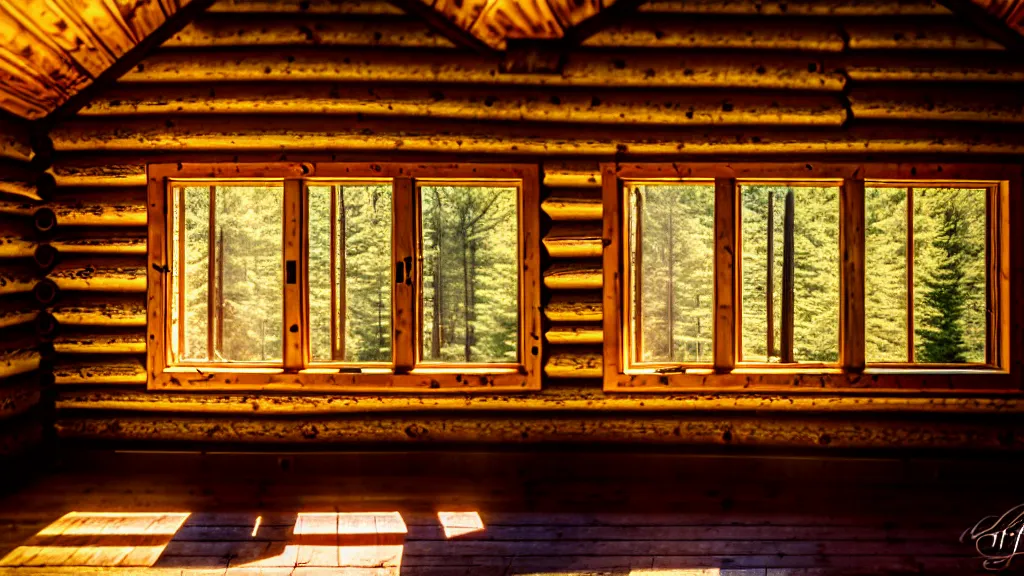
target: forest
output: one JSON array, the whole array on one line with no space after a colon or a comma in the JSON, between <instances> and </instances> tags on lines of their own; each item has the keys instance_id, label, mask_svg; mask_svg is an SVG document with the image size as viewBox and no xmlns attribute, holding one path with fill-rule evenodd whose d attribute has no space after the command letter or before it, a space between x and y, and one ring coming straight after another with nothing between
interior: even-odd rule
<instances>
[{"instance_id":1,"label":"forest","mask_svg":"<svg viewBox=\"0 0 1024 576\"><path fill-rule=\"evenodd\" d=\"M913 188L913 240L908 240L907 188L868 187L866 191L866 361L945 363L984 362L986 353L985 222L985 189ZM838 363L840 292L839 206L841 187L833 185L739 185L741 256L741 291L740 362ZM711 363L714 232L714 186L709 184L633 185L628 194L629 290L636 346L632 353L635 362ZM792 314L792 350L785 347L785 312ZM792 276L786 279L787 249L791 255ZM792 305L783 302L787 287L792 291ZM908 284L908 251L912 256L912 276ZM913 307L906 305L912 287ZM793 221L787 236L787 216Z\"/></svg>"},{"instance_id":2,"label":"forest","mask_svg":"<svg viewBox=\"0 0 1024 576\"><path fill-rule=\"evenodd\" d=\"M421 247L423 259L422 290L422 343L421 358L426 362L490 363L517 362L519 349L518 208L518 189L513 187L424 185L419 188L421 211Z\"/></svg>"}]
</instances>

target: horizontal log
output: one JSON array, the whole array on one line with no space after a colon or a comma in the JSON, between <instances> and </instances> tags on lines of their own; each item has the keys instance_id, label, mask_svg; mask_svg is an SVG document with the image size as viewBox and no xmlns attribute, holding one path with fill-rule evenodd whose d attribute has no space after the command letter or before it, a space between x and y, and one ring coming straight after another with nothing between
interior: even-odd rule
<instances>
[{"instance_id":1,"label":"horizontal log","mask_svg":"<svg viewBox=\"0 0 1024 576\"><path fill-rule=\"evenodd\" d=\"M286 14L269 17L261 14L251 18L236 13L220 15L214 13L192 22L161 46L165 48L190 48L261 46L282 46L291 48L298 46L394 47L415 48L456 48L450 40L431 29L422 19L392 16L372 19L334 19L321 14L292 16Z\"/></svg>"},{"instance_id":2,"label":"horizontal log","mask_svg":"<svg viewBox=\"0 0 1024 576\"><path fill-rule=\"evenodd\" d=\"M639 130L627 127L582 127L569 130L555 125L460 123L458 132L452 132L452 125L439 121L408 122L397 119L365 119L302 117L281 118L271 117L226 116L215 119L191 118L170 122L153 119L130 119L115 124L99 119L81 119L65 123L53 133L55 144L62 151L150 151L155 153L176 150L223 152L233 151L268 152L285 148L298 153L302 151L427 153L445 151L466 154L537 155L542 154L611 156L616 154L654 155L703 154L710 155L757 154L797 155L806 154L1018 154L1024 152L1024 134L950 126L860 127L845 129L796 131L770 127Z\"/></svg>"},{"instance_id":3,"label":"horizontal log","mask_svg":"<svg viewBox=\"0 0 1024 576\"><path fill-rule=\"evenodd\" d=\"M936 0L835 0L828 2L821 2L817 0L764 0L757 2L750 2L746 0L651 0L640 5L638 11L645 12L683 14L711 14L734 15L779 16L916 16L949 15L950 11Z\"/></svg>"},{"instance_id":4,"label":"horizontal log","mask_svg":"<svg viewBox=\"0 0 1024 576\"><path fill-rule=\"evenodd\" d=\"M603 282L601 261L594 262L583 262L561 263L550 266L543 274L544 284L547 288L557 290L574 290L601 289Z\"/></svg>"},{"instance_id":5,"label":"horizontal log","mask_svg":"<svg viewBox=\"0 0 1024 576\"><path fill-rule=\"evenodd\" d=\"M52 210L57 226L143 226L147 224L146 189L133 187L110 190L84 189L70 190L62 190L50 201L39 208Z\"/></svg>"},{"instance_id":6,"label":"horizontal log","mask_svg":"<svg viewBox=\"0 0 1024 576\"><path fill-rule=\"evenodd\" d=\"M127 294L116 297L106 297L63 295L60 302L48 308L48 312L63 326L104 326L117 327L146 326L146 305L144 297Z\"/></svg>"},{"instance_id":7,"label":"horizontal log","mask_svg":"<svg viewBox=\"0 0 1024 576\"><path fill-rule=\"evenodd\" d=\"M61 291L141 292L145 292L147 280L146 263L144 259L108 259L91 258L85 259L66 259L52 269L47 276Z\"/></svg>"},{"instance_id":8,"label":"horizontal log","mask_svg":"<svg viewBox=\"0 0 1024 576\"><path fill-rule=\"evenodd\" d=\"M583 188L580 189L558 189L552 190L548 197L541 204L542 209L553 221L601 221L603 210L600 188L589 189Z\"/></svg>"},{"instance_id":9,"label":"horizontal log","mask_svg":"<svg viewBox=\"0 0 1024 576\"><path fill-rule=\"evenodd\" d=\"M841 52L844 48L844 39L838 27L820 22L794 19L769 20L761 18L744 19L736 18L696 18L688 16L682 18L664 14L650 15L637 15L620 24L605 28L584 40L582 46L597 48L631 48L654 49L664 48L683 49L735 49L800 50L826 52Z\"/></svg>"},{"instance_id":10,"label":"horizontal log","mask_svg":"<svg viewBox=\"0 0 1024 576\"><path fill-rule=\"evenodd\" d=\"M602 256L602 232L600 222L581 224L555 224L543 239L542 242L548 253L553 258L594 258Z\"/></svg>"},{"instance_id":11,"label":"horizontal log","mask_svg":"<svg viewBox=\"0 0 1024 576\"><path fill-rule=\"evenodd\" d=\"M37 245L36 241L28 239L20 235L8 235L4 232L0 232L0 258L31 258L35 252ZM0 220L0 227L9 224Z\"/></svg>"},{"instance_id":12,"label":"horizontal log","mask_svg":"<svg viewBox=\"0 0 1024 576\"><path fill-rule=\"evenodd\" d=\"M914 23L903 20L893 21L848 22L842 25L849 39L849 48L853 50L941 50L998 51L1005 50L1004 46L997 41L987 38L959 19L952 16L948 22L938 22L927 19Z\"/></svg>"},{"instance_id":13,"label":"horizontal log","mask_svg":"<svg viewBox=\"0 0 1024 576\"><path fill-rule=\"evenodd\" d=\"M116 187L129 186L134 187L146 185L146 166L144 162L121 163L87 161L80 163L63 161L55 163L51 170L58 186L65 187Z\"/></svg>"},{"instance_id":14,"label":"horizontal log","mask_svg":"<svg viewBox=\"0 0 1024 576\"><path fill-rule=\"evenodd\" d=\"M263 416L438 411L446 412L543 411L571 411L578 413L673 411L680 413L705 411L838 414L910 414L931 413L954 414L1024 414L1024 400L1018 396L992 397L953 395L949 392L916 395L816 394L804 391L785 394L768 394L749 391L651 394L605 393L598 387L561 385L526 395L438 395L292 394L256 395L245 393L185 393L170 391L154 394L138 387L63 388L57 391L57 408L63 410L81 410L223 414L238 414L250 417Z\"/></svg>"},{"instance_id":15,"label":"horizontal log","mask_svg":"<svg viewBox=\"0 0 1024 576\"><path fill-rule=\"evenodd\" d=\"M333 114L479 120L600 123L604 124L725 125L771 124L790 125L841 125L847 118L845 107L837 95L754 95L694 92L652 93L628 91L579 93L563 90L538 91L504 87L488 89L457 87L423 87L353 86L332 83L276 84L243 84L233 85L124 85L104 93L80 112L81 116L133 115L238 114Z\"/></svg>"},{"instance_id":16,"label":"horizontal log","mask_svg":"<svg viewBox=\"0 0 1024 576\"><path fill-rule=\"evenodd\" d=\"M205 10L209 13L228 13L232 14L247 13L280 13L284 14L295 13L311 14L394 15L400 15L404 12L386 0L348 0L341 2L334 0L218 0Z\"/></svg>"},{"instance_id":17,"label":"horizontal log","mask_svg":"<svg viewBox=\"0 0 1024 576\"><path fill-rule=\"evenodd\" d=\"M25 217L31 217L38 208L39 204L24 198L9 198L7 199L0 199L0 214L12 216Z\"/></svg>"},{"instance_id":18,"label":"horizontal log","mask_svg":"<svg viewBox=\"0 0 1024 576\"><path fill-rule=\"evenodd\" d=\"M27 293L32 291L38 281L37 272L34 266L10 266L0 267L0 296L6 295Z\"/></svg>"},{"instance_id":19,"label":"horizontal log","mask_svg":"<svg viewBox=\"0 0 1024 576\"><path fill-rule=\"evenodd\" d=\"M34 183L15 180L0 179L0 194L12 196L13 197L22 198L38 202L42 201L37 185Z\"/></svg>"},{"instance_id":20,"label":"horizontal log","mask_svg":"<svg viewBox=\"0 0 1024 576\"><path fill-rule=\"evenodd\" d=\"M38 373L13 378L0 382L0 421L5 421L25 413L40 403L41 390Z\"/></svg>"},{"instance_id":21,"label":"horizontal log","mask_svg":"<svg viewBox=\"0 0 1024 576\"><path fill-rule=\"evenodd\" d=\"M78 330L71 332L63 332L52 341L55 352L63 354L121 354L146 353L146 339L145 330L119 330L115 332L83 332Z\"/></svg>"},{"instance_id":22,"label":"horizontal log","mask_svg":"<svg viewBox=\"0 0 1024 576\"><path fill-rule=\"evenodd\" d=\"M1016 83L1024 81L1024 62L999 54L988 54L983 57L969 57L953 55L941 56L893 55L891 51L889 58L880 58L876 55L854 55L843 57L842 64L836 61L835 65L842 65L850 79L859 82L956 82Z\"/></svg>"},{"instance_id":23,"label":"horizontal log","mask_svg":"<svg viewBox=\"0 0 1024 576\"><path fill-rule=\"evenodd\" d=\"M557 351L550 354L543 370L548 377L561 379L568 378L601 378L603 371L602 355L598 349L581 349L570 351Z\"/></svg>"},{"instance_id":24,"label":"horizontal log","mask_svg":"<svg viewBox=\"0 0 1024 576\"><path fill-rule=\"evenodd\" d=\"M94 356L88 357L58 358L53 369L56 384L146 384L146 371L144 361L140 356Z\"/></svg>"},{"instance_id":25,"label":"horizontal log","mask_svg":"<svg viewBox=\"0 0 1024 576\"><path fill-rule=\"evenodd\" d=\"M812 418L767 418L751 415L686 414L678 415L652 414L648 416L602 414L596 418L548 414L526 417L521 414L505 418L486 415L455 418L444 415L374 415L340 418L250 419L226 416L124 415L69 415L60 415L56 423L57 436L62 439L152 442L188 442L299 444L303 445L356 442L414 444L472 444L491 443L527 445L550 442L606 443L639 443L663 446L701 446L833 450L852 449L969 449L1013 453L1020 445L1010 440L1021 435L1020 421L1009 418L962 421L841 420L823 416Z\"/></svg>"},{"instance_id":26,"label":"horizontal log","mask_svg":"<svg viewBox=\"0 0 1024 576\"><path fill-rule=\"evenodd\" d=\"M572 294L554 294L544 308L544 314L547 319L554 322L600 322L603 317L603 309L600 293L595 291Z\"/></svg>"},{"instance_id":27,"label":"horizontal log","mask_svg":"<svg viewBox=\"0 0 1024 576\"><path fill-rule=\"evenodd\" d=\"M599 163L591 161L563 161L561 162L544 162L542 166L543 176L543 186L550 188L578 188L597 189L597 194L600 195L601 179Z\"/></svg>"},{"instance_id":28,"label":"horizontal log","mask_svg":"<svg viewBox=\"0 0 1024 576\"><path fill-rule=\"evenodd\" d=\"M37 317L39 313L37 306L31 298L5 297L0 300L0 329L3 329L26 324L33 322Z\"/></svg>"},{"instance_id":29,"label":"horizontal log","mask_svg":"<svg viewBox=\"0 0 1024 576\"><path fill-rule=\"evenodd\" d=\"M546 341L550 344L569 345L594 344L599 344L603 342L603 328L599 325L554 325L545 334Z\"/></svg>"},{"instance_id":30,"label":"horizontal log","mask_svg":"<svg viewBox=\"0 0 1024 576\"><path fill-rule=\"evenodd\" d=\"M95 254L118 255L143 255L147 253L147 240L145 228L128 228L115 232L100 230L94 231L90 230L72 234L62 234L50 240L50 245L63 254Z\"/></svg>"},{"instance_id":31,"label":"horizontal log","mask_svg":"<svg viewBox=\"0 0 1024 576\"><path fill-rule=\"evenodd\" d=\"M37 370L40 363L40 354L38 350L30 349L20 349L0 352L0 379L6 379Z\"/></svg>"},{"instance_id":32,"label":"horizontal log","mask_svg":"<svg viewBox=\"0 0 1024 576\"><path fill-rule=\"evenodd\" d=\"M849 98L854 116L859 119L951 121L966 122L1019 123L1024 122L1024 97L1019 90L996 90L990 87L977 86L973 89L948 89L928 91L855 89L850 92ZM979 92L984 92L985 98L978 98Z\"/></svg>"},{"instance_id":33,"label":"horizontal log","mask_svg":"<svg viewBox=\"0 0 1024 576\"><path fill-rule=\"evenodd\" d=\"M746 88L798 90L841 91L845 83L845 77L837 70L826 70L819 56L713 53L695 52L669 56L595 53L578 53L569 57L560 75L528 73L516 74L501 73L498 61L464 52L450 53L422 49L414 51L368 52L305 49L284 51L228 51L211 53L201 58L190 52L171 51L155 54L121 78L122 83L241 81L256 81L419 82L483 85L524 85L600 87L669 87Z\"/></svg>"}]
</instances>

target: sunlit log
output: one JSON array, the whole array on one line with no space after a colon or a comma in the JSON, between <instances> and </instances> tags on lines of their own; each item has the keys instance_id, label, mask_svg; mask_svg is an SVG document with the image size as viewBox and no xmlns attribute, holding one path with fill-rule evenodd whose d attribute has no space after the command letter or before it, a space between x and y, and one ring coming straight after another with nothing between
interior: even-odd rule
<instances>
[{"instance_id":1,"label":"sunlit log","mask_svg":"<svg viewBox=\"0 0 1024 576\"><path fill-rule=\"evenodd\" d=\"M510 124L463 123L455 133L450 125L420 121L413 126L395 119L255 118L244 116L231 116L214 119L190 118L169 122L153 119L127 120L113 125L101 119L71 121L54 132L54 143L60 151L168 151L180 149L218 151L269 151L284 148L299 151L419 152L454 151L462 153L519 155L542 154L591 155L634 154L640 155L711 154L942 153L1016 154L1024 151L1024 134L983 131L952 126L908 126L866 127L829 131L783 131L770 127L646 130L582 127L568 131L563 127Z\"/></svg>"},{"instance_id":2,"label":"sunlit log","mask_svg":"<svg viewBox=\"0 0 1024 576\"><path fill-rule=\"evenodd\" d=\"M0 299L0 329L8 328L33 322L39 314L36 304L30 299L23 297L5 297Z\"/></svg>"},{"instance_id":3,"label":"sunlit log","mask_svg":"<svg viewBox=\"0 0 1024 576\"><path fill-rule=\"evenodd\" d=\"M454 44L444 36L434 31L422 19L389 17L380 19L330 19L318 15L301 18L283 17L274 19L260 18L249 19L233 14L227 17L207 16L193 22L163 44L163 47L188 48L231 46L283 46L290 49L296 46L399 47L412 48L455 48Z\"/></svg>"},{"instance_id":4,"label":"sunlit log","mask_svg":"<svg viewBox=\"0 0 1024 576\"><path fill-rule=\"evenodd\" d=\"M956 18L944 23L925 21L911 23L897 21L888 23L861 23L853 22L845 23L843 27L849 38L849 49L854 50L933 50L998 51L1005 50L1004 46L998 42L985 36Z\"/></svg>"},{"instance_id":5,"label":"sunlit log","mask_svg":"<svg viewBox=\"0 0 1024 576\"><path fill-rule=\"evenodd\" d=\"M603 306L598 292L585 292L581 293L555 293L544 308L544 314L547 319L556 322L597 322L602 320Z\"/></svg>"},{"instance_id":6,"label":"sunlit log","mask_svg":"<svg viewBox=\"0 0 1024 576\"><path fill-rule=\"evenodd\" d=\"M328 395L294 394L257 395L245 393L186 393L170 391L153 394L138 386L62 389L57 391L57 408L78 410L234 414L246 416L314 415L408 411L474 412L511 411L519 412L576 410L582 413L635 410L641 400L647 409L684 413L697 411L795 413L922 414L920 413L1011 415L1024 413L1024 401L1013 397L952 396L947 393L936 395L873 395L772 393L707 391L686 393L642 394L617 393L607 394L592 386L577 386L568 383L528 395L456 395L390 394L386 395L334 394Z\"/></svg>"},{"instance_id":7,"label":"sunlit log","mask_svg":"<svg viewBox=\"0 0 1024 576\"><path fill-rule=\"evenodd\" d=\"M144 298L138 295L126 294L115 296L68 295L62 295L61 301L48 308L48 312L62 325L75 326L101 326L122 327L146 325L146 307Z\"/></svg>"},{"instance_id":8,"label":"sunlit log","mask_svg":"<svg viewBox=\"0 0 1024 576\"><path fill-rule=\"evenodd\" d=\"M601 326L596 324L583 326L571 325L556 325L551 327L545 334L546 341L551 344L569 345L586 344L600 344L603 340L603 330Z\"/></svg>"},{"instance_id":9,"label":"sunlit log","mask_svg":"<svg viewBox=\"0 0 1024 576\"><path fill-rule=\"evenodd\" d=\"M144 384L146 380L146 373L144 361L141 357L131 356L104 356L96 357L87 357L58 358L53 369L56 384Z\"/></svg>"},{"instance_id":10,"label":"sunlit log","mask_svg":"<svg viewBox=\"0 0 1024 576\"><path fill-rule=\"evenodd\" d=\"M31 144L30 129L27 122L20 122L14 119L6 118L0 118L0 158L9 158L14 160L26 162L30 161L33 155ZM0 94L9 92L5 87Z\"/></svg>"},{"instance_id":11,"label":"sunlit log","mask_svg":"<svg viewBox=\"0 0 1024 576\"><path fill-rule=\"evenodd\" d=\"M555 290L567 290L598 289L602 287L603 278L600 261L584 262L561 263L550 266L543 274L545 287Z\"/></svg>"},{"instance_id":12,"label":"sunlit log","mask_svg":"<svg viewBox=\"0 0 1024 576\"><path fill-rule=\"evenodd\" d=\"M597 189L598 196L600 195L601 177L599 166L597 162L589 161L571 161L553 162L549 161L542 164L543 180L544 186L550 188L588 188Z\"/></svg>"},{"instance_id":13,"label":"sunlit log","mask_svg":"<svg viewBox=\"0 0 1024 576\"><path fill-rule=\"evenodd\" d=\"M46 275L62 291L142 292L146 290L147 275L145 261L136 259L115 259L86 258L82 259L65 259Z\"/></svg>"},{"instance_id":14,"label":"sunlit log","mask_svg":"<svg viewBox=\"0 0 1024 576\"><path fill-rule=\"evenodd\" d=\"M53 341L54 350L58 353L65 354L113 354L144 353L146 349L145 330L136 331L118 331L113 333L87 332L65 332L56 337Z\"/></svg>"},{"instance_id":15,"label":"sunlit log","mask_svg":"<svg viewBox=\"0 0 1024 576\"><path fill-rule=\"evenodd\" d=\"M734 49L801 50L827 52L841 52L844 48L844 40L838 28L827 27L816 21L806 21L758 19L738 20L734 18L706 19L680 18L659 14L655 16L641 18L633 17L627 22L606 28L587 38L582 45L586 47L615 48L626 47L648 49L668 48L683 49Z\"/></svg>"},{"instance_id":16,"label":"sunlit log","mask_svg":"<svg viewBox=\"0 0 1024 576\"><path fill-rule=\"evenodd\" d=\"M709 94L702 92L666 92L654 96L648 92L597 92L543 91L502 86L487 90L463 87L424 88L379 86L363 87L329 83L303 84L243 84L169 86L127 85L109 91L82 110L81 116L142 115L182 116L188 114L360 114L389 117L444 118L478 120L597 123L627 125L640 124L663 125L841 125L847 117L842 101L834 95L752 95L729 93Z\"/></svg>"},{"instance_id":17,"label":"sunlit log","mask_svg":"<svg viewBox=\"0 0 1024 576\"><path fill-rule=\"evenodd\" d=\"M584 224L555 224L542 241L549 255L554 258L593 258L600 257L602 253L601 224L596 222Z\"/></svg>"},{"instance_id":18,"label":"sunlit log","mask_svg":"<svg viewBox=\"0 0 1024 576\"><path fill-rule=\"evenodd\" d=\"M334 0L217 0L206 11L210 13L226 13L237 14L241 13L324 14L382 15L402 15L403 11L386 0L347 0L341 3Z\"/></svg>"},{"instance_id":19,"label":"sunlit log","mask_svg":"<svg viewBox=\"0 0 1024 576\"><path fill-rule=\"evenodd\" d=\"M113 231L101 230L88 230L75 234L63 234L50 240L50 245L56 249L62 254L97 254L120 255L139 255L146 254L147 243L145 228L129 228L122 230Z\"/></svg>"},{"instance_id":20,"label":"sunlit log","mask_svg":"<svg viewBox=\"0 0 1024 576\"><path fill-rule=\"evenodd\" d=\"M15 197L23 198L32 201L41 201L42 199L39 193L37 185L34 183L25 182L18 180L10 180L0 178L0 193Z\"/></svg>"},{"instance_id":21,"label":"sunlit log","mask_svg":"<svg viewBox=\"0 0 1024 576\"><path fill-rule=\"evenodd\" d=\"M38 214L42 211L52 212L53 224L60 227L69 226L143 226L147 225L146 192L144 188L123 188L112 190L98 190L94 189L82 190L80 194L70 191L61 190L51 202L38 206L34 214Z\"/></svg>"},{"instance_id":22,"label":"sunlit log","mask_svg":"<svg viewBox=\"0 0 1024 576\"><path fill-rule=\"evenodd\" d=\"M190 82L272 80L317 81L425 82L482 85L541 85L546 86L760 88L767 89L840 91L846 80L837 70L826 70L819 55L734 54L696 52L673 56L591 53L574 54L566 62L561 75L500 73L497 61L463 52L452 54L422 49L406 53L299 49L261 53L230 51L214 52L199 58L189 52L165 52L154 55L123 77L122 82Z\"/></svg>"},{"instance_id":23,"label":"sunlit log","mask_svg":"<svg viewBox=\"0 0 1024 576\"><path fill-rule=\"evenodd\" d=\"M21 265L15 266L8 266L0 267L0 295L5 295L25 293L31 292L38 280L37 273L34 266Z\"/></svg>"},{"instance_id":24,"label":"sunlit log","mask_svg":"<svg viewBox=\"0 0 1024 576\"><path fill-rule=\"evenodd\" d=\"M989 54L982 58L977 56L969 57L918 55L892 55L886 58L875 56L853 54L842 58L844 67L849 78L854 81L863 82L962 82L1013 83L1024 81L1024 61L1014 60L1012 56L1005 56L998 54Z\"/></svg>"},{"instance_id":25,"label":"sunlit log","mask_svg":"<svg viewBox=\"0 0 1024 576\"><path fill-rule=\"evenodd\" d=\"M1018 89L1000 90L989 87L984 87L985 99L979 99L975 90L966 87L962 89L926 91L905 89L853 89L849 96L853 113L856 118L887 120L926 120L936 122L952 121L959 122L1024 123L1024 97Z\"/></svg>"},{"instance_id":26,"label":"sunlit log","mask_svg":"<svg viewBox=\"0 0 1024 576\"><path fill-rule=\"evenodd\" d=\"M684 2L669 0L654 0L641 4L638 9L643 12L690 14L711 14L765 16L919 16L950 15L950 10L935 0L838 0L827 2L815 0L763 0L759 2L751 2L744 0L688 0Z\"/></svg>"},{"instance_id":27,"label":"sunlit log","mask_svg":"<svg viewBox=\"0 0 1024 576\"><path fill-rule=\"evenodd\" d=\"M582 188L580 189L560 189L552 190L548 197L541 204L542 209L553 221L601 221L603 210L599 188L589 189Z\"/></svg>"},{"instance_id":28,"label":"sunlit log","mask_svg":"<svg viewBox=\"0 0 1024 576\"><path fill-rule=\"evenodd\" d=\"M577 351L562 351L555 348L548 358L544 368L545 374L551 378L600 378L603 372L602 355L599 349L592 351L581 349Z\"/></svg>"},{"instance_id":29,"label":"sunlit log","mask_svg":"<svg viewBox=\"0 0 1024 576\"><path fill-rule=\"evenodd\" d=\"M39 368L40 358L40 354L38 350L30 349L17 349L13 350L0 352L0 379L6 379L21 374L33 371Z\"/></svg>"}]
</instances>

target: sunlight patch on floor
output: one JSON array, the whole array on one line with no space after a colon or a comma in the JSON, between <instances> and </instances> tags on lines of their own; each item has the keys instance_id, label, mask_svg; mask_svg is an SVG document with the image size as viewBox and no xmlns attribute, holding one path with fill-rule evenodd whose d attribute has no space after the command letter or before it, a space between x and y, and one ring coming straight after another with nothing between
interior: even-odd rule
<instances>
[{"instance_id":1,"label":"sunlight patch on floor","mask_svg":"<svg viewBox=\"0 0 1024 576\"><path fill-rule=\"evenodd\" d=\"M42 530L24 545L17 548L0 560L0 566L44 566L149 567L155 564L174 535L189 517L190 513L122 513L70 512Z\"/></svg>"},{"instance_id":2,"label":"sunlight patch on floor","mask_svg":"<svg viewBox=\"0 0 1024 576\"><path fill-rule=\"evenodd\" d=\"M441 524L446 538L453 538L467 534L484 530L485 526L478 512L438 512L438 518Z\"/></svg>"}]
</instances>

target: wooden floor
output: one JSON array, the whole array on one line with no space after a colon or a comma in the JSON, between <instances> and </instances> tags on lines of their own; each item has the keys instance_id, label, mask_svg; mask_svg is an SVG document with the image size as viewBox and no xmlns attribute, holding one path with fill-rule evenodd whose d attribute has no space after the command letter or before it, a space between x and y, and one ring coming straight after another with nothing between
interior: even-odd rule
<instances>
[{"instance_id":1,"label":"wooden floor","mask_svg":"<svg viewBox=\"0 0 1024 576\"><path fill-rule=\"evenodd\" d=\"M52 472L0 501L0 574L155 574L548 575L603 574L614 575L815 576L829 574L986 574L972 543L959 543L960 534L984 516L1001 513L1022 501L1020 466L1016 461L781 458L638 454L524 453L164 454L96 452L68 458Z\"/></svg>"}]
</instances>

